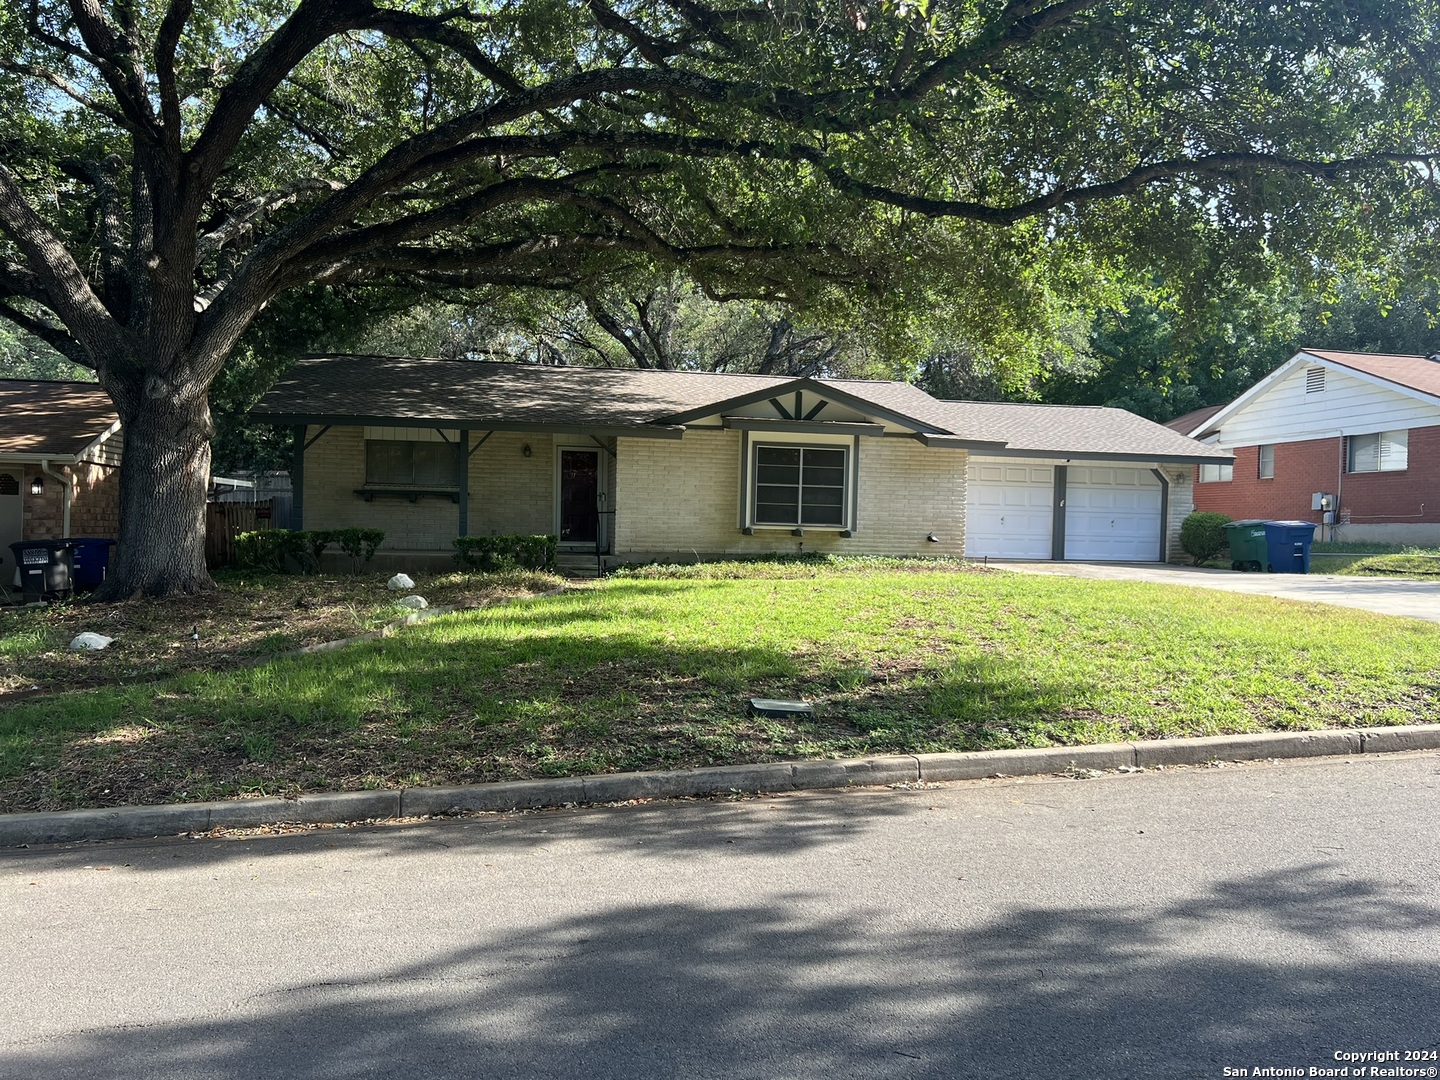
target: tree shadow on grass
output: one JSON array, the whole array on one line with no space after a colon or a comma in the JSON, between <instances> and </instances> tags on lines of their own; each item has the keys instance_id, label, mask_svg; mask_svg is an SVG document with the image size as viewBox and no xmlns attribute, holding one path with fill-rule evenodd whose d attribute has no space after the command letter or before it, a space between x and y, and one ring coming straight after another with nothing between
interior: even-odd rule
<instances>
[{"instance_id":1,"label":"tree shadow on grass","mask_svg":"<svg viewBox=\"0 0 1440 1080\"><path fill-rule=\"evenodd\" d=\"M0 734L22 742L56 740L53 751L24 753L25 770L0 784L0 805L6 810L125 805L227 796L240 791L296 792L344 787L445 785L533 777L796 759L1086 741L1064 716L1063 702L1087 700L1087 686L1045 681L1010 658L989 658L983 665L919 658L895 670L864 656L841 663L821 649L802 654L762 643L707 646L669 642L616 625L578 642L566 633L476 641L438 630L216 678L179 682L115 715L90 700L88 715L64 717L47 736L47 711L63 708L60 701L41 702L5 717ZM815 719L775 720L750 716L750 697L804 699L816 705Z\"/></svg>"},{"instance_id":2,"label":"tree shadow on grass","mask_svg":"<svg viewBox=\"0 0 1440 1080\"><path fill-rule=\"evenodd\" d=\"M355 958L347 971L279 985L237 1002L196 1002L213 1017L97 1030L12 1048L0 1076L187 1078L281 1076L304 1080L367 1076L646 1078L836 1076L1151 1078L1221 1076L1223 1067L1334 1065L1333 1051L1435 1046L1440 982L1424 951L1401 957L1352 949L1338 939L1347 927L1380 926L1432 945L1437 912L1378 886L1341 881L1324 865L1236 878L1157 908L1015 906L982 923L966 925L958 895L953 915L898 929L850 914L816 915L815 898L797 895L762 903L637 903L552 920L519 935L477 924L445 955L402 964ZM1294 947L1253 947L1258 936Z\"/></svg>"}]
</instances>

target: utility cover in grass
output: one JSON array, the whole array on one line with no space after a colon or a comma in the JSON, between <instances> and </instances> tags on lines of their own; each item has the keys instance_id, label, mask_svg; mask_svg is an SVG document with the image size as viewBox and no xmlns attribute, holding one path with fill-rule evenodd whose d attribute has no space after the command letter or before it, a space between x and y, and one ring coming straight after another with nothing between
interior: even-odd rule
<instances>
[{"instance_id":1,"label":"utility cover in grass","mask_svg":"<svg viewBox=\"0 0 1440 1080\"><path fill-rule=\"evenodd\" d=\"M801 716L814 718L814 706L806 701L763 699L755 698L750 700L750 706L753 713L760 716L782 718Z\"/></svg>"}]
</instances>

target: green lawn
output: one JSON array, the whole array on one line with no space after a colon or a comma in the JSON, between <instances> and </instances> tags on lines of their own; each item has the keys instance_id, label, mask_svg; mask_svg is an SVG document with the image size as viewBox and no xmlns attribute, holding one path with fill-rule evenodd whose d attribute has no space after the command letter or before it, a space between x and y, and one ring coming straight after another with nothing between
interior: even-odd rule
<instances>
[{"instance_id":1,"label":"green lawn","mask_svg":"<svg viewBox=\"0 0 1440 1080\"><path fill-rule=\"evenodd\" d=\"M1328 542L1312 544L1312 572L1360 576L1373 576L1431 578L1440 577L1440 549L1405 545L1387 545L1364 542Z\"/></svg>"},{"instance_id":2,"label":"green lawn","mask_svg":"<svg viewBox=\"0 0 1440 1080\"><path fill-rule=\"evenodd\" d=\"M971 568L864 563L725 565L615 577L562 594L435 619L385 641L229 673L200 672L158 684L54 694L0 712L0 811L377 786L429 784L818 756L1026 746L1297 728L1405 723L1434 719L1440 687L1440 625L1205 590L1024 575ZM749 696L803 697L817 704L816 721L793 723L747 716Z\"/></svg>"}]
</instances>

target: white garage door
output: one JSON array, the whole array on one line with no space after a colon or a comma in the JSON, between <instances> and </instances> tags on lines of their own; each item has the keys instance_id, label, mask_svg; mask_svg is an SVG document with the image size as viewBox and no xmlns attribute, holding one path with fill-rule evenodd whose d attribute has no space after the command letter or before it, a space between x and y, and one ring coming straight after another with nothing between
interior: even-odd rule
<instances>
[{"instance_id":1,"label":"white garage door","mask_svg":"<svg viewBox=\"0 0 1440 1080\"><path fill-rule=\"evenodd\" d=\"M1065 556L1067 560L1120 561L1156 561L1160 558L1161 512L1161 484L1149 469L1114 467L1071 467L1067 474Z\"/></svg>"},{"instance_id":2,"label":"white garage door","mask_svg":"<svg viewBox=\"0 0 1440 1080\"><path fill-rule=\"evenodd\" d=\"M1052 554L1053 469L1048 466L979 461L971 458L967 474L966 555L973 557L1024 559L1049 559Z\"/></svg>"}]
</instances>

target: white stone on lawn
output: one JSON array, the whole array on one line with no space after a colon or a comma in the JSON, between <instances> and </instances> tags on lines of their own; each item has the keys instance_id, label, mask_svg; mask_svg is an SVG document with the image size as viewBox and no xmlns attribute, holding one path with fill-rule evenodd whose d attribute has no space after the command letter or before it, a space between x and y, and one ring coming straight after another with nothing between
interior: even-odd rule
<instances>
[{"instance_id":1,"label":"white stone on lawn","mask_svg":"<svg viewBox=\"0 0 1440 1080\"><path fill-rule=\"evenodd\" d=\"M83 632L74 638L69 645L70 649L78 651L87 650L100 650L105 648L113 642L113 638L93 632Z\"/></svg>"},{"instance_id":2,"label":"white stone on lawn","mask_svg":"<svg viewBox=\"0 0 1440 1080\"><path fill-rule=\"evenodd\" d=\"M388 580L387 587L393 591L405 591L414 588L415 583L410 577L403 573L398 573Z\"/></svg>"},{"instance_id":3,"label":"white stone on lawn","mask_svg":"<svg viewBox=\"0 0 1440 1080\"><path fill-rule=\"evenodd\" d=\"M401 599L397 602L402 606L418 610L424 609L429 606L425 598L419 595L412 594Z\"/></svg>"}]
</instances>

